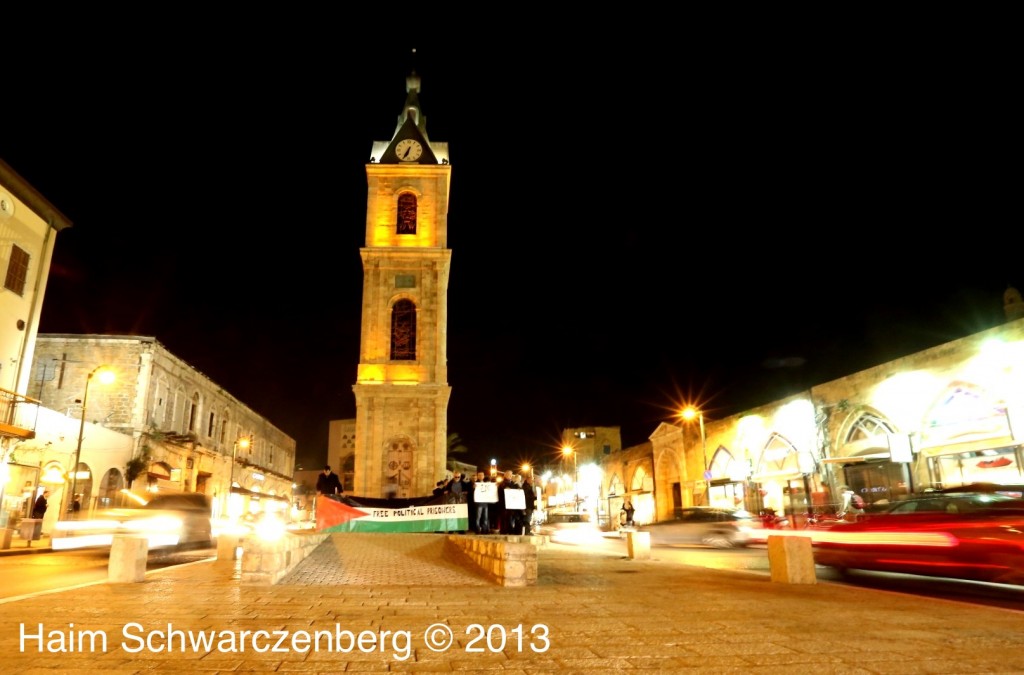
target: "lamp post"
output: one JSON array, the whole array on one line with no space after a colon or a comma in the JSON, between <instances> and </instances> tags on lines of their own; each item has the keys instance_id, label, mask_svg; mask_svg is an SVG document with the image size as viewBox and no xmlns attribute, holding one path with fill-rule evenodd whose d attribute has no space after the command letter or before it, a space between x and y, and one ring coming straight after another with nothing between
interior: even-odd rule
<instances>
[{"instance_id":1,"label":"lamp post","mask_svg":"<svg viewBox=\"0 0 1024 675\"><path fill-rule=\"evenodd\" d=\"M575 448L567 445L562 448L562 455L565 456L572 455L574 463L574 511L579 509L578 471L577 458L577 454Z\"/></svg>"},{"instance_id":2,"label":"lamp post","mask_svg":"<svg viewBox=\"0 0 1024 675\"><path fill-rule=\"evenodd\" d=\"M707 457L706 448L706 438L703 412L691 406L684 409L679 415L686 421L691 421L695 418L698 418L701 442L703 466L704 472L703 476L706 483L705 496L705 503L710 505L710 474Z\"/></svg>"},{"instance_id":3,"label":"lamp post","mask_svg":"<svg viewBox=\"0 0 1024 675\"><path fill-rule=\"evenodd\" d=\"M251 435L244 435L237 438L233 445L231 460L231 464L229 476L228 502L229 516L231 509L231 496L233 492L234 482L234 471L237 460L237 453L239 449L245 450L249 448L251 444Z\"/></svg>"},{"instance_id":4,"label":"lamp post","mask_svg":"<svg viewBox=\"0 0 1024 675\"><path fill-rule=\"evenodd\" d=\"M74 500L77 494L77 482L84 431L87 404L90 385L94 376L98 375L101 383L108 384L114 381L116 375L107 365L100 365L93 369L87 376L82 402L79 433L76 448L74 465L72 471L72 488L65 514L67 510L73 508Z\"/></svg>"}]
</instances>

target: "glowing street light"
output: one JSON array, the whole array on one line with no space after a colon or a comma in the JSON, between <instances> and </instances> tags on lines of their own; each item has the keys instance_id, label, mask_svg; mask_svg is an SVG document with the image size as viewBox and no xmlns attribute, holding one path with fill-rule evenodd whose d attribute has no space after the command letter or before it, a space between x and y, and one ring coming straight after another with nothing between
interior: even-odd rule
<instances>
[{"instance_id":1,"label":"glowing street light","mask_svg":"<svg viewBox=\"0 0 1024 675\"><path fill-rule=\"evenodd\" d=\"M705 503L710 505L710 473L707 460L705 427L703 413L699 409L689 406L680 412L680 416L686 421L691 421L696 417L699 422L699 427L702 447L702 451L704 474L704 478L706 482L705 495Z\"/></svg>"},{"instance_id":2,"label":"glowing street light","mask_svg":"<svg viewBox=\"0 0 1024 675\"><path fill-rule=\"evenodd\" d=\"M231 513L232 495L234 491L234 473L238 449L245 450L250 448L252 444L252 436L250 435L239 436L236 440L233 445L229 478L228 499L228 507L229 515L241 515Z\"/></svg>"},{"instance_id":3,"label":"glowing street light","mask_svg":"<svg viewBox=\"0 0 1024 675\"><path fill-rule=\"evenodd\" d=\"M236 462L237 454L238 450L246 450L250 448L252 443L251 434L237 437L233 447L232 460L229 482L229 491L234 485L234 469Z\"/></svg>"},{"instance_id":4,"label":"glowing street light","mask_svg":"<svg viewBox=\"0 0 1024 675\"><path fill-rule=\"evenodd\" d=\"M84 432L84 428L89 390L90 385L94 376L98 376L99 381L103 384L111 384L116 378L114 371L105 365L100 365L91 371L87 377L82 402L79 433L76 447L74 465L72 471L72 485L68 505L69 509L73 507L74 500L77 494L77 483Z\"/></svg>"},{"instance_id":5,"label":"glowing street light","mask_svg":"<svg viewBox=\"0 0 1024 675\"><path fill-rule=\"evenodd\" d=\"M579 506L578 470L577 459L577 451L571 446L567 445L562 447L562 454L566 457L572 454L574 465L574 473L573 477L574 491L574 510L578 510Z\"/></svg>"}]
</instances>

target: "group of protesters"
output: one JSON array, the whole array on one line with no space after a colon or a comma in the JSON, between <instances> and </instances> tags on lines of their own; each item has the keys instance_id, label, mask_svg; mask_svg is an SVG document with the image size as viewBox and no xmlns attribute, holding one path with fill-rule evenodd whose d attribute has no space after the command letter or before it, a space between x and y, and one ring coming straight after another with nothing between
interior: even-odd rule
<instances>
[{"instance_id":1,"label":"group of protesters","mask_svg":"<svg viewBox=\"0 0 1024 675\"><path fill-rule=\"evenodd\" d=\"M497 481L493 480L480 470L471 478L456 470L449 479L438 481L434 491L435 495L443 495L449 503L467 503L470 529L474 534L530 534L533 514L536 506L536 492L528 477L508 471ZM494 489L487 484L495 484Z\"/></svg>"}]
</instances>

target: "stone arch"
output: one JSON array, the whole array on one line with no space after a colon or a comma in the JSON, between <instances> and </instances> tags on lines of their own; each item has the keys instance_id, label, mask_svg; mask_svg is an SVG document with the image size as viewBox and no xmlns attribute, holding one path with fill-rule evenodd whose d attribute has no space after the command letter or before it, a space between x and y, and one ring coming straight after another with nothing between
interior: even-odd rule
<instances>
[{"instance_id":1,"label":"stone arch","mask_svg":"<svg viewBox=\"0 0 1024 675\"><path fill-rule=\"evenodd\" d=\"M73 476L69 476L69 481L68 485L69 489L74 489L75 494L69 494L66 507L71 510L74 499L78 496L80 503L80 509L83 513L94 509L93 497L94 474L89 464L81 460L76 468L77 476L77 481Z\"/></svg>"},{"instance_id":2,"label":"stone arch","mask_svg":"<svg viewBox=\"0 0 1024 675\"><path fill-rule=\"evenodd\" d=\"M669 498L656 500L658 509L655 520L673 519L675 509L692 504L692 490L683 490L683 485L688 479L686 475L683 456L675 447L666 447L657 452L654 461L655 490L657 495L665 495Z\"/></svg>"},{"instance_id":3,"label":"stone arch","mask_svg":"<svg viewBox=\"0 0 1024 675\"><path fill-rule=\"evenodd\" d=\"M843 456L853 456L867 452L883 450L888 451L889 447L888 435L897 431L897 427L882 413L872 408L863 407L858 409L845 417L840 424L835 438L838 448L838 455Z\"/></svg>"},{"instance_id":4,"label":"stone arch","mask_svg":"<svg viewBox=\"0 0 1024 675\"><path fill-rule=\"evenodd\" d=\"M125 486L125 479L123 474L118 468L109 468L100 481L96 501L96 508L101 509L121 506L124 505L124 497L121 491Z\"/></svg>"}]
</instances>

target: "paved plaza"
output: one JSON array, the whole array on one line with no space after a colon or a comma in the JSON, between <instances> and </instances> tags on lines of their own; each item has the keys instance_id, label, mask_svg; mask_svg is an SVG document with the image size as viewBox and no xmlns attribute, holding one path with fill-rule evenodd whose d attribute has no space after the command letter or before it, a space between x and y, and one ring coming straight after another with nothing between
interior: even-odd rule
<instances>
[{"instance_id":1,"label":"paved plaza","mask_svg":"<svg viewBox=\"0 0 1024 675\"><path fill-rule=\"evenodd\" d=\"M0 603L0 673L65 673L294 672L436 672L591 673L625 671L727 673L1024 673L1024 613L824 583L798 585L773 582L765 571L712 570L660 559L657 549L649 560L631 559L618 547L588 549L549 543L539 550L539 583L525 588L505 588L489 582L443 552L443 534L334 534L276 586L243 586L233 565L206 561L152 572L141 583L103 583Z\"/></svg>"}]
</instances>

